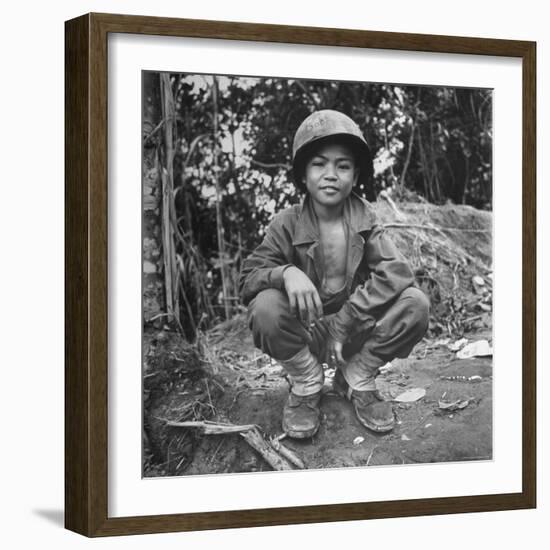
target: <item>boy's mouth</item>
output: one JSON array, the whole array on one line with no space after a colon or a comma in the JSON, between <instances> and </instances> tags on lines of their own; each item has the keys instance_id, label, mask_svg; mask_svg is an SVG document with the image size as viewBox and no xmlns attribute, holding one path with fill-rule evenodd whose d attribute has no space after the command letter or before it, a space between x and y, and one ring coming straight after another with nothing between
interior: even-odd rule
<instances>
[{"instance_id":1,"label":"boy's mouth","mask_svg":"<svg viewBox=\"0 0 550 550\"><path fill-rule=\"evenodd\" d=\"M338 187L334 186L322 186L321 189L324 192L331 193L335 193L340 191L340 189Z\"/></svg>"}]
</instances>

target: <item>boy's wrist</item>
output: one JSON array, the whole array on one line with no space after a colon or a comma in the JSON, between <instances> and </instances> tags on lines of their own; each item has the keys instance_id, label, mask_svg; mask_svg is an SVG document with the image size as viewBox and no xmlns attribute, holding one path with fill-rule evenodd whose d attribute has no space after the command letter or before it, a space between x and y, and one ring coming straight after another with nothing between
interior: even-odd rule
<instances>
[{"instance_id":1,"label":"boy's wrist","mask_svg":"<svg viewBox=\"0 0 550 550\"><path fill-rule=\"evenodd\" d=\"M291 264L285 264L287 265L278 266L273 268L269 276L269 282L271 287L282 290L284 287L284 273L288 268L294 266Z\"/></svg>"},{"instance_id":2,"label":"boy's wrist","mask_svg":"<svg viewBox=\"0 0 550 550\"><path fill-rule=\"evenodd\" d=\"M353 317L350 310L351 309L347 301L340 309L338 312L332 315L328 327L329 333L333 339L344 344L349 339L351 332L351 328L353 324Z\"/></svg>"}]
</instances>

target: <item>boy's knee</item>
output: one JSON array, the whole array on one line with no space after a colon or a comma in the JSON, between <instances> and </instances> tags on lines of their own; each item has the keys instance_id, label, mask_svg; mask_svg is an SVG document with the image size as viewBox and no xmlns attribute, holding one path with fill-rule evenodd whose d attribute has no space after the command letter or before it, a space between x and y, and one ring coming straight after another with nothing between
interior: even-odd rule
<instances>
[{"instance_id":1,"label":"boy's knee","mask_svg":"<svg viewBox=\"0 0 550 550\"><path fill-rule=\"evenodd\" d=\"M267 289L259 293L249 305L249 319L250 327L253 332L261 332L265 334L272 334L278 331L280 326L281 318L287 315L289 310L288 300L282 291L275 289Z\"/></svg>"},{"instance_id":2,"label":"boy's knee","mask_svg":"<svg viewBox=\"0 0 550 550\"><path fill-rule=\"evenodd\" d=\"M305 331L298 321L290 312L289 304L286 294L276 289L268 289L259 293L249 305L249 325L251 329L255 345L265 353L278 360L286 360L293 356L306 345L306 338Z\"/></svg>"},{"instance_id":3,"label":"boy's knee","mask_svg":"<svg viewBox=\"0 0 550 550\"><path fill-rule=\"evenodd\" d=\"M407 318L410 324L421 329L425 332L428 326L430 305L429 300L425 294L419 288L411 287L403 291L399 299L406 301L407 307Z\"/></svg>"}]
</instances>

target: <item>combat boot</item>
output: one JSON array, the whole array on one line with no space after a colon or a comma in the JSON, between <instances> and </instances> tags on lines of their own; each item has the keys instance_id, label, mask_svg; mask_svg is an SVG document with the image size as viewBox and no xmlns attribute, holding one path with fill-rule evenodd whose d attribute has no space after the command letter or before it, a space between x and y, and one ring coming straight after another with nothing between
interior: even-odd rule
<instances>
[{"instance_id":1,"label":"combat boot","mask_svg":"<svg viewBox=\"0 0 550 550\"><path fill-rule=\"evenodd\" d=\"M305 347L289 359L279 361L288 375L291 387L289 396L283 410L283 418L282 425L283 429L288 436L299 439L311 437L317 432L320 424L320 400L324 377L323 367L317 358L311 352L308 347Z\"/></svg>"},{"instance_id":2,"label":"combat boot","mask_svg":"<svg viewBox=\"0 0 550 550\"><path fill-rule=\"evenodd\" d=\"M391 403L382 400L376 390L370 390L364 391L352 389L346 381L340 370L337 370L334 377L333 386L333 390L340 396L348 399L354 407L355 413L359 421L362 425L375 432L380 433L390 432L394 427L395 420Z\"/></svg>"},{"instance_id":3,"label":"combat boot","mask_svg":"<svg viewBox=\"0 0 550 550\"><path fill-rule=\"evenodd\" d=\"M290 437L300 439L311 437L316 433L320 425L320 406L321 392L305 396L300 396L296 395L291 391L283 410L282 429Z\"/></svg>"}]
</instances>

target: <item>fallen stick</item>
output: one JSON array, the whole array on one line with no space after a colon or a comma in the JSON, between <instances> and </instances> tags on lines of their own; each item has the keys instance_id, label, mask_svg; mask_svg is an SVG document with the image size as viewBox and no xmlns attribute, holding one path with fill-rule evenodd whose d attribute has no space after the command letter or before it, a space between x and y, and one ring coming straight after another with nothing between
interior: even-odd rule
<instances>
[{"instance_id":1,"label":"fallen stick","mask_svg":"<svg viewBox=\"0 0 550 550\"><path fill-rule=\"evenodd\" d=\"M246 442L261 455L268 464L275 470L292 470L293 468L291 463L277 452L262 436L256 427L255 428L242 433L240 434Z\"/></svg>"},{"instance_id":2,"label":"fallen stick","mask_svg":"<svg viewBox=\"0 0 550 550\"><path fill-rule=\"evenodd\" d=\"M166 421L166 425L170 427L185 428L192 428L199 429L206 435L226 434L247 432L256 428L256 425L251 424L245 425L239 425L227 424L204 421L186 421L182 422Z\"/></svg>"},{"instance_id":3,"label":"fallen stick","mask_svg":"<svg viewBox=\"0 0 550 550\"><path fill-rule=\"evenodd\" d=\"M280 443L279 439L275 438L269 440L272 446L279 454L285 458L299 469L305 469L306 467L304 463L294 452L284 445Z\"/></svg>"},{"instance_id":4,"label":"fallen stick","mask_svg":"<svg viewBox=\"0 0 550 550\"><path fill-rule=\"evenodd\" d=\"M455 227L437 227L432 225L428 225L409 223L397 223L392 222L388 223L384 223L383 226L389 228L412 228L430 230L442 233L446 231L453 232L480 233L490 233L493 231L490 229L475 229Z\"/></svg>"},{"instance_id":5,"label":"fallen stick","mask_svg":"<svg viewBox=\"0 0 550 550\"><path fill-rule=\"evenodd\" d=\"M382 190L379 194L380 197L387 201L390 206L394 212L398 220L403 221L406 219L406 216L400 211L395 203L386 190Z\"/></svg>"},{"instance_id":6,"label":"fallen stick","mask_svg":"<svg viewBox=\"0 0 550 550\"><path fill-rule=\"evenodd\" d=\"M366 463L366 466L369 466L371 458L372 458L374 452L377 448L377 446L374 446L370 453Z\"/></svg>"}]
</instances>

